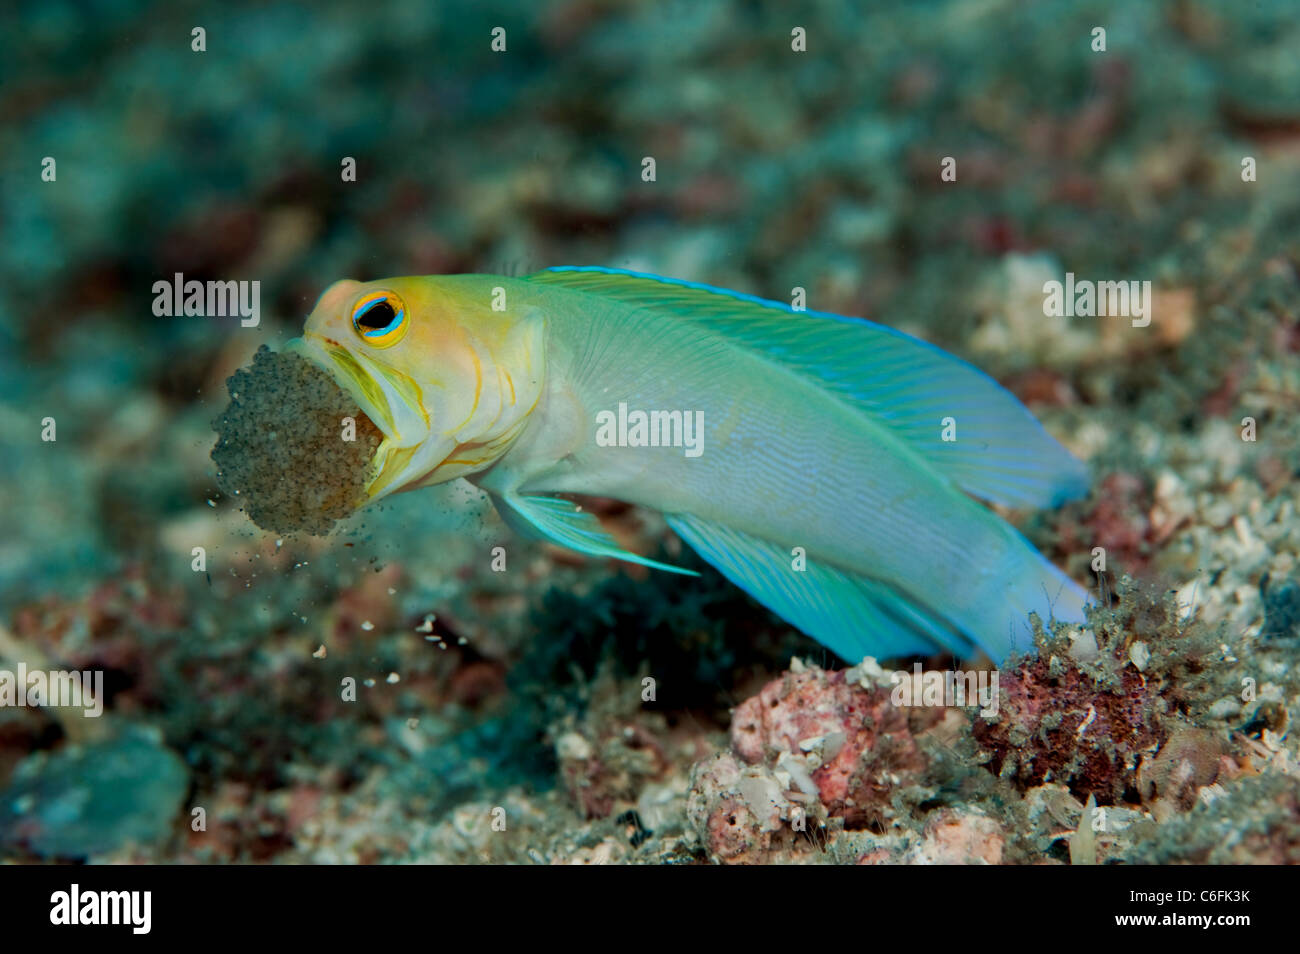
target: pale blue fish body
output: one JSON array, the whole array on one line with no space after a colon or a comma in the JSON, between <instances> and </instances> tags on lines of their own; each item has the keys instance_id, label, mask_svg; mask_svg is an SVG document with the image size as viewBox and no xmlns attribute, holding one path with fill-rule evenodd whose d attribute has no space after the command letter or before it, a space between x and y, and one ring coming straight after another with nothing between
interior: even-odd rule
<instances>
[{"instance_id":1,"label":"pale blue fish body","mask_svg":"<svg viewBox=\"0 0 1300 954\"><path fill-rule=\"evenodd\" d=\"M1082 622L1087 593L1038 553L1015 529L969 495L1014 506L1053 506L1086 490L1086 473L1014 397L980 371L928 344L871 322L809 311L690 283L600 268L565 268L515 280L499 279L514 314L540 316L545 324L545 385L521 435L490 468L469 478L491 494L508 522L579 550L629 559L591 518L551 494L585 494L616 498L661 512L684 541L737 585L847 660L950 650L964 657L980 649L996 660L1032 647L1028 614ZM630 410L703 412L702 453L692 458L680 447L602 446L597 440L599 413L617 413L621 402ZM956 425L956 441L943 440L945 425Z\"/></svg>"}]
</instances>

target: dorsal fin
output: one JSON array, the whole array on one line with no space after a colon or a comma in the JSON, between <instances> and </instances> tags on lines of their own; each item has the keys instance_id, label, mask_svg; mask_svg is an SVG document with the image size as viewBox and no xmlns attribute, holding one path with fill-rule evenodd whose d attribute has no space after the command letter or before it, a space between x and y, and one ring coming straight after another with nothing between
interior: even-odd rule
<instances>
[{"instance_id":1,"label":"dorsal fin","mask_svg":"<svg viewBox=\"0 0 1300 954\"><path fill-rule=\"evenodd\" d=\"M977 368L921 340L867 320L814 311L796 311L786 304L711 286L643 273L598 267L561 266L527 276L530 282L562 286L672 315L704 325L732 341L821 384L889 428L949 480L976 497L1008 506L1050 507L1087 493L1087 469L1042 428L1041 424L1011 393ZM943 441L944 418L956 420L956 440Z\"/></svg>"}]
</instances>

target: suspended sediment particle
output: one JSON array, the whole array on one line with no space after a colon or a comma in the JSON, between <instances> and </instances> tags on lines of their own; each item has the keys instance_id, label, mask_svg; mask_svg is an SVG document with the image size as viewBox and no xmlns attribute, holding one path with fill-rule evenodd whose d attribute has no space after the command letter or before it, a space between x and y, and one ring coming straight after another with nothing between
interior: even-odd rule
<instances>
[{"instance_id":1,"label":"suspended sediment particle","mask_svg":"<svg viewBox=\"0 0 1300 954\"><path fill-rule=\"evenodd\" d=\"M212 425L219 436L210 456L217 466L216 480L222 492L242 502L243 509L260 528L280 534L303 533L323 535L364 501L369 468L383 435L345 391L320 369L296 353L273 352L264 345L255 354L252 366L240 369L227 380L231 403ZM356 422L354 440L346 422L347 417Z\"/></svg>"}]
</instances>

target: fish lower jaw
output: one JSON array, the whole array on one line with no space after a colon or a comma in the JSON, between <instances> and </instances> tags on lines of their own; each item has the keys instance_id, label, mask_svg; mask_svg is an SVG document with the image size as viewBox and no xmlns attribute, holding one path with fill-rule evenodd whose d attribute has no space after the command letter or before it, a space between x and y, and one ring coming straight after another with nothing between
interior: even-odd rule
<instances>
[{"instance_id":1,"label":"fish lower jaw","mask_svg":"<svg viewBox=\"0 0 1300 954\"><path fill-rule=\"evenodd\" d=\"M497 457L482 445L461 444L449 435L429 437L414 446L404 446L389 438L384 438L371 463L371 474L367 487L368 501L372 502L395 493L446 482L490 466Z\"/></svg>"},{"instance_id":2,"label":"fish lower jaw","mask_svg":"<svg viewBox=\"0 0 1300 954\"><path fill-rule=\"evenodd\" d=\"M421 445L402 447L391 438L386 436L381 443L370 464L370 474L366 487L367 502L374 502L382 498L409 488L419 481L421 473L417 459L421 449Z\"/></svg>"},{"instance_id":3,"label":"fish lower jaw","mask_svg":"<svg viewBox=\"0 0 1300 954\"><path fill-rule=\"evenodd\" d=\"M496 464L527 430L529 416L524 413L508 417L497 414L486 432L471 436L462 427L459 433L425 434L417 441L407 436L391 433L386 423L377 424L385 436L372 461L372 472L366 489L370 502L395 493L443 483L487 470Z\"/></svg>"}]
</instances>

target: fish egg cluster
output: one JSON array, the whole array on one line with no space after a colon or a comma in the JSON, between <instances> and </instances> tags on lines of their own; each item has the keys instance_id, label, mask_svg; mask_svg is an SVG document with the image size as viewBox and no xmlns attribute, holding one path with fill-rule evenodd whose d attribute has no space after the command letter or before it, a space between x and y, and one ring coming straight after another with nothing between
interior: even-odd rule
<instances>
[{"instance_id":1,"label":"fish egg cluster","mask_svg":"<svg viewBox=\"0 0 1300 954\"><path fill-rule=\"evenodd\" d=\"M241 501L245 511L260 528L280 534L300 532L322 536L363 502L370 463L383 436L344 390L320 369L296 353L274 352L262 345L250 366L239 370L227 380L231 403L212 424L219 437L210 455L217 466L216 480L222 492Z\"/></svg>"}]
</instances>

